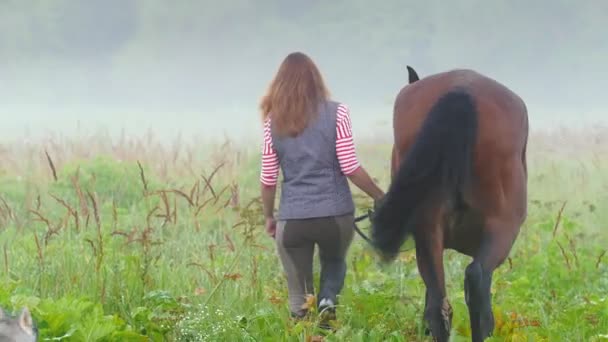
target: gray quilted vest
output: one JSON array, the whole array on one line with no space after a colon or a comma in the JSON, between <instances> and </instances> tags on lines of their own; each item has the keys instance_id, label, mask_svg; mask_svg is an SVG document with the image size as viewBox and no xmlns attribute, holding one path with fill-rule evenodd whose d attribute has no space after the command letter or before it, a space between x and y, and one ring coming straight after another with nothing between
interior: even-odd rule
<instances>
[{"instance_id":1,"label":"gray quilted vest","mask_svg":"<svg viewBox=\"0 0 608 342\"><path fill-rule=\"evenodd\" d=\"M336 123L338 103L329 101L320 105L317 119L309 123L308 127L297 137L280 137L272 132L273 144L278 156L280 166L283 177L279 206L278 220L315 218L345 215L354 213L354 205L347 178L341 171L336 154Z\"/></svg>"}]
</instances>

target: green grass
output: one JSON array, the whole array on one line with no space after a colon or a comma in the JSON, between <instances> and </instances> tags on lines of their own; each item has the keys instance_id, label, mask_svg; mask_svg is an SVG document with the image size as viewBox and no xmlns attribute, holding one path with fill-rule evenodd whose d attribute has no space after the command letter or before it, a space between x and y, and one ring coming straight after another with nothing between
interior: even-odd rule
<instances>
[{"instance_id":1,"label":"green grass","mask_svg":"<svg viewBox=\"0 0 608 342\"><path fill-rule=\"evenodd\" d=\"M27 304L37 321L42 340L83 341L307 341L319 334L312 320L296 324L288 318L285 279L271 239L264 235L258 195L258 159L255 148L242 149L226 144L200 149L187 145L165 150L149 141L123 141L118 149L108 143L90 138L86 140L23 147L11 145L0 154L0 306L14 312ZM495 272L492 291L497 324L493 341L608 341L608 255L602 256L608 247L608 153L596 146L568 152L556 150L545 138L532 139L529 157L529 215L508 261ZM325 337L325 341L426 341L421 324L424 287L417 271L413 249L403 253L395 263L383 267L361 239L356 238L349 253L349 268L339 310L339 331ZM448 250L445 261L449 297L454 308L453 341L467 341L470 333L463 289L463 272L470 259ZM366 167L386 189L389 172L389 145L361 144L358 151ZM43 150L48 147L58 177L55 181ZM361 212L371 204L356 191ZM223 166L211 177L214 170L221 162Z\"/></svg>"}]
</instances>

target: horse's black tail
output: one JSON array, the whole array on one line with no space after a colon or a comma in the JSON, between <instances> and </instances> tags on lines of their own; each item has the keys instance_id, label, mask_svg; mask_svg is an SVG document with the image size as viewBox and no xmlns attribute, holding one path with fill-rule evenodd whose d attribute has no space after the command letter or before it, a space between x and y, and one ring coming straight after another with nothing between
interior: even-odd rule
<instances>
[{"instance_id":1,"label":"horse's black tail","mask_svg":"<svg viewBox=\"0 0 608 342\"><path fill-rule=\"evenodd\" d=\"M431 109L422 125L414 143L406 155L385 197L374 214L372 220L372 238L374 246L389 260L394 259L403 243L421 222L422 215L430 208L443 205L448 199L460 200L472 177L474 151L477 138L478 115L473 98L464 90L454 90L441 97Z\"/></svg>"}]
</instances>

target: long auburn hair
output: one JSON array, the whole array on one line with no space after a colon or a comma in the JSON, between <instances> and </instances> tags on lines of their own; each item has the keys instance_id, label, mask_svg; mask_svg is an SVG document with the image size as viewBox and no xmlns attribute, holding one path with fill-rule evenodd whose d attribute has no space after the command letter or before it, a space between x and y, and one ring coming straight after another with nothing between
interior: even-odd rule
<instances>
[{"instance_id":1,"label":"long auburn hair","mask_svg":"<svg viewBox=\"0 0 608 342\"><path fill-rule=\"evenodd\" d=\"M330 95L319 70L310 57L300 52L295 52L290 54L284 59L260 104L263 120L267 119L272 112L272 123L276 133L282 136L296 136L304 130L312 119L316 117L319 104L328 99Z\"/></svg>"}]
</instances>

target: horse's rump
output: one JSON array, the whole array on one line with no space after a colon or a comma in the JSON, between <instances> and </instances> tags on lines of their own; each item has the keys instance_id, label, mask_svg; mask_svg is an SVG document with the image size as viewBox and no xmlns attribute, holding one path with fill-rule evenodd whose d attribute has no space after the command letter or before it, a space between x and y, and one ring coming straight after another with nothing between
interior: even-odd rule
<instances>
[{"instance_id":1,"label":"horse's rump","mask_svg":"<svg viewBox=\"0 0 608 342\"><path fill-rule=\"evenodd\" d=\"M499 184L504 172L516 173L518 168L525 167L525 148L527 137L527 113L523 101L513 92L498 82L470 70L455 70L427 77L405 86L399 93L395 102L393 119L394 141L392 160L392 183L387 194L387 206L376 212L377 223L383 227L383 232L377 232L376 239L377 247L390 256L397 252L400 245L421 221L420 215L431 215L428 210L441 210L443 214L450 215L450 210L468 209L486 213L503 210L514 203L519 203L524 191ZM516 202L495 195L498 188L506 191Z\"/></svg>"},{"instance_id":2,"label":"horse's rump","mask_svg":"<svg viewBox=\"0 0 608 342\"><path fill-rule=\"evenodd\" d=\"M408 149L419 130L425 117L440 98L448 92L458 89L470 95L475 103L476 109L479 115L480 134L478 144L488 141L502 143L497 140L506 140L498 148L510 150L502 153L520 153L527 136L527 108L519 96L503 85L492 79L471 70L454 70L432 75L414 82L402 88L395 101L393 117L394 143L396 148L403 152ZM399 166L398 162L395 167Z\"/></svg>"},{"instance_id":3,"label":"horse's rump","mask_svg":"<svg viewBox=\"0 0 608 342\"><path fill-rule=\"evenodd\" d=\"M522 99L511 90L494 80L471 70L453 70L424 78L403 88L395 101L393 122L394 130L394 142L395 154L392 172L397 173L400 163L418 135L424 120L432 109L445 94L456 91L470 96L477 116L477 127L473 163L475 178L471 191L484 192L479 187L484 184L492 183L491 174L499 173L500 169L508 168L507 162L515 160L522 163L526 172L525 154L528 135L528 122L527 109ZM468 200L472 201L474 197L471 193ZM456 111L455 115L463 115L464 113Z\"/></svg>"}]
</instances>

